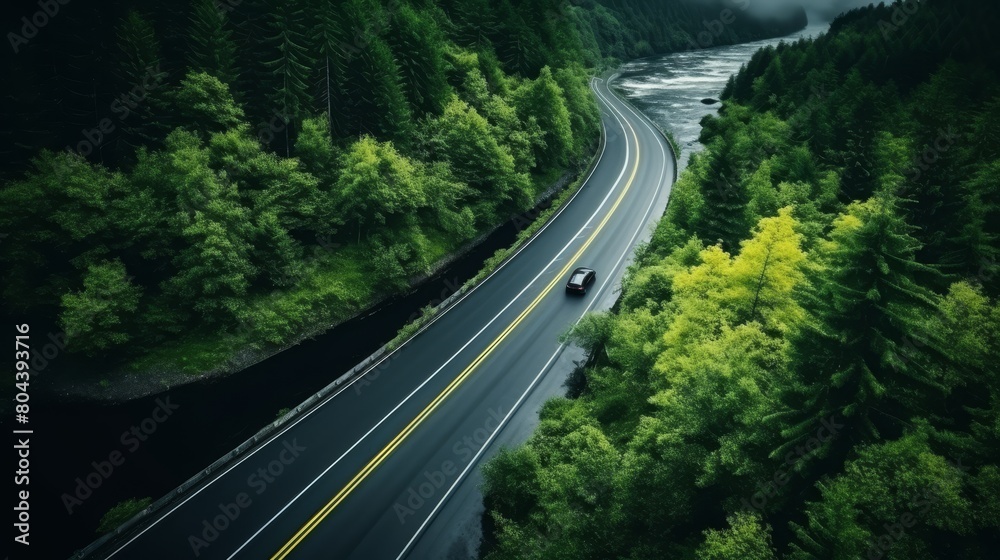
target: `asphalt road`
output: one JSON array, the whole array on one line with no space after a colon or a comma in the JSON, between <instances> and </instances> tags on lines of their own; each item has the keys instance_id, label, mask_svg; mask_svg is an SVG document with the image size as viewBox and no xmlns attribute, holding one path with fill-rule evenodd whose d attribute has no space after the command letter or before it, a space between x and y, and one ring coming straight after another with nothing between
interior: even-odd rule
<instances>
[{"instance_id":1,"label":"asphalt road","mask_svg":"<svg viewBox=\"0 0 1000 560\"><path fill-rule=\"evenodd\" d=\"M662 213L673 177L674 162L666 143L647 121L612 95L599 79L593 85L601 106L606 141L600 159L586 183L556 218L510 261L413 339L376 366L192 492L130 538L100 552L115 559L354 559L466 557L475 546L476 514L480 508L478 464L501 446L525 440L537 419L538 406L546 397L563 392L560 386L580 350L560 346L557 337L589 310L609 307L635 243L648 236L650 224ZM577 266L596 268L598 279L585 297L568 296L563 290L570 271Z\"/></svg>"}]
</instances>

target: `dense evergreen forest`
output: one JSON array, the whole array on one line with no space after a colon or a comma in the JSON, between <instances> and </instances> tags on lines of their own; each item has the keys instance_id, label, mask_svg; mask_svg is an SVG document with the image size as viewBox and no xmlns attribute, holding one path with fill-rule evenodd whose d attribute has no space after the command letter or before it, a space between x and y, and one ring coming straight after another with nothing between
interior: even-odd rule
<instances>
[{"instance_id":1,"label":"dense evergreen forest","mask_svg":"<svg viewBox=\"0 0 1000 560\"><path fill-rule=\"evenodd\" d=\"M443 256L530 206L557 178L584 166L599 142L599 114L587 83L593 73L620 59L704 43L704 21L719 18L724 2L505 0L198 0L152 3L118 0L92 5L58 3L58 13L33 19L33 2L7 34L14 80L5 84L0 206L1 253L4 309L62 331L76 355L133 360L133 366L181 367L194 372L216 368L240 348L286 343L306 330L347 318L380 297L400 291ZM784 34L805 24L804 20L760 22L735 9L736 21L708 37L717 44Z\"/></svg>"},{"instance_id":2,"label":"dense evergreen forest","mask_svg":"<svg viewBox=\"0 0 1000 560\"><path fill-rule=\"evenodd\" d=\"M704 152L695 155L673 191L667 212L627 276L616 313L591 315L567 336L591 350L591 363L572 379L571 395L545 404L540 425L527 444L501 453L485 467L489 559L860 559L994 559L1000 546L1000 393L996 350L1000 341L1000 52L994 43L1000 12L997 4L963 0L928 0L854 10L836 20L827 35L759 51L726 86L721 114L703 121Z\"/></svg>"}]
</instances>

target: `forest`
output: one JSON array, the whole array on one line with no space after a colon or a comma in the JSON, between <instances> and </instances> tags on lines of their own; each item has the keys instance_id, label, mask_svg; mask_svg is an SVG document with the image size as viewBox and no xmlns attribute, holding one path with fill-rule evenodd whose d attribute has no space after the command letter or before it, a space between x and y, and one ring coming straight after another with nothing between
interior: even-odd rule
<instances>
[{"instance_id":1,"label":"forest","mask_svg":"<svg viewBox=\"0 0 1000 560\"><path fill-rule=\"evenodd\" d=\"M5 81L0 202L0 257L5 315L29 316L38 327L60 333L78 365L92 359L103 371L120 366L140 372L151 367L197 373L227 366L236 349L278 347L310 331L345 320L382 298L402 291L443 257L528 208L560 177L580 173L596 149L600 134L599 114L588 86L590 76L625 58L686 48L724 8L723 1L465 0L197 0L156 3L117 0L94 6L59 3L58 13L31 18L34 2L7 36L14 80ZM714 42L727 43L780 35L804 26L804 19L761 22L740 15Z\"/></svg>"},{"instance_id":2,"label":"forest","mask_svg":"<svg viewBox=\"0 0 1000 560\"><path fill-rule=\"evenodd\" d=\"M1000 8L989 2L927 0L864 8L843 14L821 37L759 50L725 88L721 113L703 120L703 145L675 186L665 215L627 275L614 312L592 314L565 336L590 351L590 362L570 378L570 396L546 402L538 428L525 445L502 451L484 467L486 559L705 559L994 559L1000 543L1000 386L995 352L1000 339L1000 56L992 35L1000 22Z\"/></svg>"}]
</instances>

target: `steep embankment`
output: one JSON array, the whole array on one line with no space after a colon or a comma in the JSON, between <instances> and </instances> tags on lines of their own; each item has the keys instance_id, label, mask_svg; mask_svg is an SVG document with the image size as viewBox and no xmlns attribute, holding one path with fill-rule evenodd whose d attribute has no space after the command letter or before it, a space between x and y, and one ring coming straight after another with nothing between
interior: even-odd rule
<instances>
[{"instance_id":1,"label":"steep embankment","mask_svg":"<svg viewBox=\"0 0 1000 560\"><path fill-rule=\"evenodd\" d=\"M502 453L485 468L485 497L494 533L486 558L697 558L701 559L836 558L989 558L1000 543L1000 430L1000 388L994 350L1000 339L1000 286L996 259L1000 250L1000 73L992 32L1000 20L996 6L938 0L853 11L838 19L825 37L761 50L727 86L721 116L704 121L705 152L696 155L674 189L668 211L625 282L617 314L591 316L571 335L594 356L568 398L546 403L538 430L526 445Z\"/></svg>"}]
</instances>

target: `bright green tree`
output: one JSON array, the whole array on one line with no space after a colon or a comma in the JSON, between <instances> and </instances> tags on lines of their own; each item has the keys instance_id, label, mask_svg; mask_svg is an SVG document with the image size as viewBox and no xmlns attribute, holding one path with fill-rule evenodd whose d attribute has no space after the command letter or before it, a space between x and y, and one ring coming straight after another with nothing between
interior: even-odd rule
<instances>
[{"instance_id":1,"label":"bright green tree","mask_svg":"<svg viewBox=\"0 0 1000 560\"><path fill-rule=\"evenodd\" d=\"M697 560L773 560L777 557L771 544L770 527L761 520L759 516L739 511L728 519L729 527L723 530L710 530L705 532L705 540L699 547L696 553Z\"/></svg>"},{"instance_id":2,"label":"bright green tree","mask_svg":"<svg viewBox=\"0 0 1000 560\"><path fill-rule=\"evenodd\" d=\"M527 80L513 93L513 102L521 118L525 122L532 118L537 122L543 135L535 145L536 161L544 164L566 165L574 149L574 142L570 114L561 88L548 67L544 67L535 80Z\"/></svg>"},{"instance_id":3,"label":"bright green tree","mask_svg":"<svg viewBox=\"0 0 1000 560\"><path fill-rule=\"evenodd\" d=\"M340 159L337 195L342 214L350 227L356 228L360 239L365 231L371 232L372 228L387 228L392 231L400 231L404 228L416 226L412 219L418 209L428 204L421 180L419 167L410 160L395 150L391 143L379 142L371 137L364 137L348 148Z\"/></svg>"},{"instance_id":4,"label":"bright green tree","mask_svg":"<svg viewBox=\"0 0 1000 560\"><path fill-rule=\"evenodd\" d=\"M176 193L179 210L172 220L184 244L172 259L176 273L163 283L164 292L184 305L191 305L208 322L229 321L238 316L244 307L248 289L259 272L252 262L254 227L249 210L241 204L237 190L229 181L210 168L210 153L196 137L183 131L177 131L167 138L166 164L159 180Z\"/></svg>"},{"instance_id":5,"label":"bright green tree","mask_svg":"<svg viewBox=\"0 0 1000 560\"><path fill-rule=\"evenodd\" d=\"M83 276L83 291L63 294L60 324L66 333L68 347L72 350L88 354L94 354L128 342L131 336L132 319L137 310L142 288L133 284L127 275L125 267L118 259L89 266Z\"/></svg>"},{"instance_id":6,"label":"bright green tree","mask_svg":"<svg viewBox=\"0 0 1000 560\"><path fill-rule=\"evenodd\" d=\"M222 132L243 122L244 114L242 107L233 99L229 86L219 79L205 72L190 72L170 95L177 122L184 123L184 127L190 130L199 132L204 139L213 133Z\"/></svg>"},{"instance_id":7,"label":"bright green tree","mask_svg":"<svg viewBox=\"0 0 1000 560\"><path fill-rule=\"evenodd\" d=\"M507 211L526 209L531 202L530 181L526 174L517 172L514 159L507 148L498 143L488 122L465 102L454 96L441 117L431 124L430 142L435 155L448 162L458 179L469 185L475 195L471 205L480 225L491 223Z\"/></svg>"}]
</instances>

